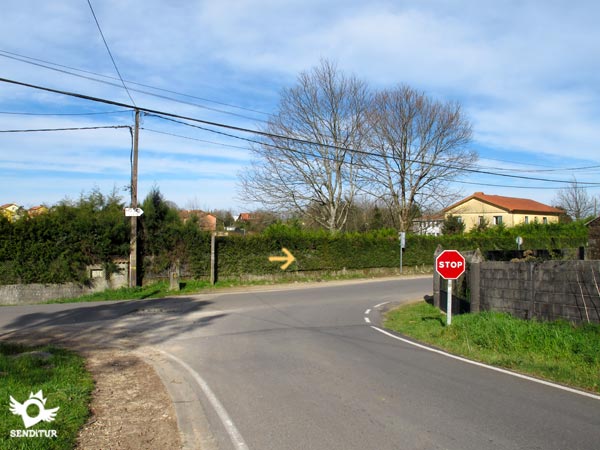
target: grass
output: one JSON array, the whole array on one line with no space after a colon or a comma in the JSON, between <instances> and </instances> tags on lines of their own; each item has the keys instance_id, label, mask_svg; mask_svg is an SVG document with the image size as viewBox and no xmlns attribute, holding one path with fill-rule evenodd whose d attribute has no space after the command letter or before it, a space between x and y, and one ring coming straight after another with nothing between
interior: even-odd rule
<instances>
[{"instance_id":1,"label":"grass","mask_svg":"<svg viewBox=\"0 0 600 450\"><path fill-rule=\"evenodd\" d=\"M300 283L371 278L396 275L393 271L376 274L370 274L359 271L349 272L345 274L335 274L321 273L317 275L307 275L300 277L293 274L283 274L266 279L246 280L238 278L224 279L216 282L214 286L207 281L201 280L187 280L180 283L181 289L177 291L169 290L169 281L163 281L150 284L145 286L131 288L127 287L94 293L72 298L53 299L45 303L68 303L104 301L132 300L137 299L160 298L170 296L194 294L226 288L253 286L260 286L295 283ZM406 275L430 273L429 268L420 270L407 268Z\"/></svg>"},{"instance_id":2,"label":"grass","mask_svg":"<svg viewBox=\"0 0 600 450\"><path fill-rule=\"evenodd\" d=\"M91 375L86 371L83 358L70 351L51 346L28 347L4 342L0 342L0 449L74 449L79 430L84 424L89 414L88 406L94 385ZM11 430L25 430L21 416L12 414L9 408L10 395L22 405L29 397L30 393L43 392L48 410L59 406L55 421L49 422L42 421L27 430L57 430L57 438L39 437L27 437L19 438L10 436ZM39 409L31 404L27 410L29 417L37 417Z\"/></svg>"},{"instance_id":3,"label":"grass","mask_svg":"<svg viewBox=\"0 0 600 450\"><path fill-rule=\"evenodd\" d=\"M386 327L410 337L456 354L492 365L506 368L530 375L598 393L600 389L600 325L590 324L575 326L565 321L547 322L521 320L507 314L488 312L453 316L452 325L448 327L445 323L445 316L436 308L423 302L404 306L389 312L384 323Z\"/></svg>"}]
</instances>

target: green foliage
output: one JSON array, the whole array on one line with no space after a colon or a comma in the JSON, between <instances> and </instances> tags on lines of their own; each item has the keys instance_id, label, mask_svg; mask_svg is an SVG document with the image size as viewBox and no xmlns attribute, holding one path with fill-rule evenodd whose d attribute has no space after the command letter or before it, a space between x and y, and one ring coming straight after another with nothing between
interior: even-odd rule
<instances>
[{"instance_id":1,"label":"green foliage","mask_svg":"<svg viewBox=\"0 0 600 450\"><path fill-rule=\"evenodd\" d=\"M444 220L442 227L443 233L445 235L453 235L460 234L464 233L465 229L465 224L461 221L459 217L450 215Z\"/></svg>"},{"instance_id":2,"label":"green foliage","mask_svg":"<svg viewBox=\"0 0 600 450\"><path fill-rule=\"evenodd\" d=\"M46 214L31 218L23 218L13 223L0 216L0 284L87 282L86 265L101 264L110 271L114 257L127 257L129 250L129 219L123 216L123 202L115 195L104 196L96 190L74 202L65 201L54 207ZM234 235L217 238L219 276L229 277L280 273L280 264L269 262L268 257L281 254L282 247L288 248L298 260L287 271L303 271L399 267L399 244L396 230L389 228L360 233L329 233L323 230L306 230L298 220L288 224L273 223L260 234ZM165 200L158 189L153 189L141 205L145 212L137 226L141 236L139 261L143 259L143 275L164 276L175 263L179 263L186 273L199 278L207 278L210 272L210 233L200 230L197 221L193 219L183 224L176 209ZM407 234L403 262L404 266L432 265L435 249L439 245L446 249L469 250L516 250L516 236L524 239L523 249L553 249L574 248L586 245L588 230L581 221L567 224L528 224L511 228L496 226L481 230L435 237Z\"/></svg>"},{"instance_id":3,"label":"green foliage","mask_svg":"<svg viewBox=\"0 0 600 450\"><path fill-rule=\"evenodd\" d=\"M83 426L89 414L88 405L94 385L91 375L86 371L83 358L69 351L51 346L29 347L1 342L0 347L0 396L3 400L3 406L0 410L0 449L71 449L75 447L79 429ZM57 430L57 438L10 438L10 429L25 429L21 417L11 413L8 407L9 395L13 397L22 404L28 397L31 392L35 393L42 389L48 408L59 407L55 422L41 422L35 426L35 429Z\"/></svg>"},{"instance_id":4,"label":"green foliage","mask_svg":"<svg viewBox=\"0 0 600 450\"><path fill-rule=\"evenodd\" d=\"M129 228L123 214L123 204L115 194L105 196L95 189L87 196L82 196L77 202L65 201L50 209L47 213L34 217L24 217L13 223L0 219L0 270L0 284L21 283L59 283L73 281L84 283L87 281L86 266L90 264L106 264L116 256L125 256L128 250Z\"/></svg>"},{"instance_id":5,"label":"green foliage","mask_svg":"<svg viewBox=\"0 0 600 450\"><path fill-rule=\"evenodd\" d=\"M464 356L491 364L513 369L563 383L595 391L600 393L600 324L587 324L576 327L564 321L551 322L527 321L515 318L507 314L487 312L476 314L467 314L455 316L450 327L445 326L445 318L439 310L428 304L421 302L391 311L387 316L385 324L388 328Z\"/></svg>"}]
</instances>

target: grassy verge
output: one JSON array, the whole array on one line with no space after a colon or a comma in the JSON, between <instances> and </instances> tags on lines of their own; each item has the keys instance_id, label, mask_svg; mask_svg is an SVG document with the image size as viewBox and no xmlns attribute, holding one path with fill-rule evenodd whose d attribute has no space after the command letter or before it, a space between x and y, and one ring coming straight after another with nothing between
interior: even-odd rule
<instances>
[{"instance_id":1,"label":"grassy verge","mask_svg":"<svg viewBox=\"0 0 600 450\"><path fill-rule=\"evenodd\" d=\"M194 294L226 288L252 286L262 286L282 284L316 282L342 280L349 280L381 277L398 275L391 269L390 272L372 273L365 273L358 271L343 274L337 273L333 274L321 273L317 275L305 275L301 277L291 274L284 274L270 278L252 280L236 278L220 280L213 286L208 281L200 280L187 280L180 283L181 289L177 291L169 290L169 283L166 281L154 283L142 287L113 289L77 297L51 300L45 303L70 303L100 301L110 301L155 298L163 298L169 296ZM405 275L421 275L431 273L430 267L422 269L405 270Z\"/></svg>"},{"instance_id":2,"label":"grassy verge","mask_svg":"<svg viewBox=\"0 0 600 450\"><path fill-rule=\"evenodd\" d=\"M564 321L550 322L528 321L517 319L505 314L488 312L455 316L450 327L445 326L445 317L434 307L424 302L401 307L388 313L385 323L386 327L408 336L465 357L492 365L498 366L595 392L600 392L600 325L588 324L576 327Z\"/></svg>"},{"instance_id":3,"label":"grassy verge","mask_svg":"<svg viewBox=\"0 0 600 450\"><path fill-rule=\"evenodd\" d=\"M83 426L88 416L88 405L94 385L91 375L86 371L83 358L69 351L51 346L30 347L0 342L0 405L0 449L74 449L79 429ZM48 422L42 421L26 429L22 417L11 413L9 405L10 396L22 404L28 400L31 393L36 394L39 390L43 391L43 395L47 400L45 405L46 409L59 408L54 421ZM11 437L11 430L56 430L57 437ZM38 417L39 407L30 404L27 409L27 414L31 417Z\"/></svg>"}]
</instances>

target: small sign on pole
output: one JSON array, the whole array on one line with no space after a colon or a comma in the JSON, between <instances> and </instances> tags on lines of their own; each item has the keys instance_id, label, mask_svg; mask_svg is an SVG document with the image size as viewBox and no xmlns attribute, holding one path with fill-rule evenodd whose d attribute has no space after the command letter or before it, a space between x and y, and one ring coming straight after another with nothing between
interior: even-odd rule
<instances>
[{"instance_id":1,"label":"small sign on pole","mask_svg":"<svg viewBox=\"0 0 600 450\"><path fill-rule=\"evenodd\" d=\"M142 209L140 208L125 208L125 216L128 217L140 217L144 213Z\"/></svg>"},{"instance_id":2,"label":"small sign on pole","mask_svg":"<svg viewBox=\"0 0 600 450\"><path fill-rule=\"evenodd\" d=\"M436 270L441 277L448 280L447 301L447 325L451 325L452 315L452 281L460 277L464 272L466 268L466 259L456 250L444 250L436 259Z\"/></svg>"}]
</instances>

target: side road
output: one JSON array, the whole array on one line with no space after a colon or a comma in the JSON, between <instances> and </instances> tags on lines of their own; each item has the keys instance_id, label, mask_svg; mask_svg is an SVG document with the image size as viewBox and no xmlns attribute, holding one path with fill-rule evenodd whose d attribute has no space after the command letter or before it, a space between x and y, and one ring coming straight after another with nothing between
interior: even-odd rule
<instances>
[{"instance_id":1,"label":"side road","mask_svg":"<svg viewBox=\"0 0 600 450\"><path fill-rule=\"evenodd\" d=\"M322 283L314 283L227 289L217 293L152 300L139 300L120 302L102 302L74 305L64 304L5 307L0 322L0 339L33 345L50 343L75 350L84 356L96 383L91 406L92 415L79 436L79 449L185 449L200 448L208 450L216 447L210 431L205 425L202 406L192 393L185 391L184 375L169 363L166 357L153 350L151 345L161 343L154 338L153 332L172 337L191 329L196 315L219 296L228 292L274 291L370 282L368 279ZM189 403L198 402L187 414L176 414L173 402Z\"/></svg>"}]
</instances>

